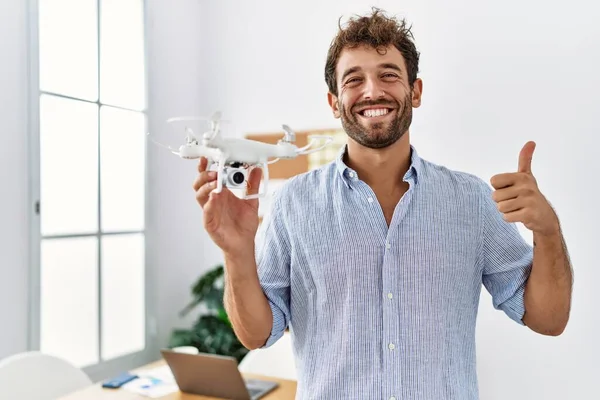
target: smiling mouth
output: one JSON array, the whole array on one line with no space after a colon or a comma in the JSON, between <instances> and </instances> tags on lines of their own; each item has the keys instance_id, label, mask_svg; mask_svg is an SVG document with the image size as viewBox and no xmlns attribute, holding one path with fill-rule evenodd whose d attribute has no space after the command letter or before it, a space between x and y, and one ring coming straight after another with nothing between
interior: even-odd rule
<instances>
[{"instance_id":1,"label":"smiling mouth","mask_svg":"<svg viewBox=\"0 0 600 400\"><path fill-rule=\"evenodd\" d=\"M366 118L371 118L380 117L388 114L393 111L393 109L385 108L377 108L375 109L368 109L358 112L359 115Z\"/></svg>"}]
</instances>

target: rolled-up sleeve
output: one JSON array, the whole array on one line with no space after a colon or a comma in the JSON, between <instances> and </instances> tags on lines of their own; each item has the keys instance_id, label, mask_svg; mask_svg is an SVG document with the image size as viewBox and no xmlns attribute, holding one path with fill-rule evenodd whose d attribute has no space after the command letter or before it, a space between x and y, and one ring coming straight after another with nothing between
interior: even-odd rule
<instances>
[{"instance_id":1,"label":"rolled-up sleeve","mask_svg":"<svg viewBox=\"0 0 600 400\"><path fill-rule=\"evenodd\" d=\"M281 198L278 191L273 194L271 205L266 212L258 232L256 240L256 259L260 284L268 300L273 316L273 324L270 335L263 347L269 347L282 337L290 321L290 246L289 235L285 223L281 205Z\"/></svg>"},{"instance_id":2,"label":"rolled-up sleeve","mask_svg":"<svg viewBox=\"0 0 600 400\"><path fill-rule=\"evenodd\" d=\"M513 320L521 325L525 325L522 320L525 312L524 297L525 287L531 271L533 259L533 247L526 242L518 230L516 224L506 222L503 217L492 197L492 188L485 184L482 201L482 253L480 259L483 263L483 284L491 295L494 308L503 311Z\"/></svg>"}]
</instances>

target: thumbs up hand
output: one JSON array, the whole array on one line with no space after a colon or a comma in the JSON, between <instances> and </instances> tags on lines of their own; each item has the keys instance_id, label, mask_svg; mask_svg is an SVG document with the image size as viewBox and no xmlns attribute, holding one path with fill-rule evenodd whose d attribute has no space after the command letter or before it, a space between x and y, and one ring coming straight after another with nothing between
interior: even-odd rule
<instances>
[{"instance_id":1,"label":"thumbs up hand","mask_svg":"<svg viewBox=\"0 0 600 400\"><path fill-rule=\"evenodd\" d=\"M539 189L531 167L533 154L536 146L535 142L530 141L525 144L520 153L517 172L499 174L492 177L490 181L495 190L492 195L493 200L497 203L498 210L502 213L505 221L510 222L521 222L527 228L535 233L543 235L552 235L560 232L558 217L549 203Z\"/></svg>"}]
</instances>

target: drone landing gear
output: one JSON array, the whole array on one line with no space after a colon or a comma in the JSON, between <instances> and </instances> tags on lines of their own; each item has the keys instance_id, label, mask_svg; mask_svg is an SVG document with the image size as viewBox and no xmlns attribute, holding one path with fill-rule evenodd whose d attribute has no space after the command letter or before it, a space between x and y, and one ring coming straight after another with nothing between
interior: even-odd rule
<instances>
[{"instance_id":1,"label":"drone landing gear","mask_svg":"<svg viewBox=\"0 0 600 400\"><path fill-rule=\"evenodd\" d=\"M223 185L223 179L222 179L224 172L225 164L227 159L227 155L223 154L222 154L219 159L218 163L217 188L215 189L216 193L220 193L222 191Z\"/></svg>"},{"instance_id":2,"label":"drone landing gear","mask_svg":"<svg viewBox=\"0 0 600 400\"><path fill-rule=\"evenodd\" d=\"M263 172L263 176L264 184L262 192L260 190L260 181L259 183L259 187L257 193L252 195L247 195L243 198L246 199L254 199L262 197L267 193L267 186L269 178L268 162L265 162L261 164L257 164L256 167L261 168ZM247 187L248 188L249 187L249 183L248 182Z\"/></svg>"}]
</instances>

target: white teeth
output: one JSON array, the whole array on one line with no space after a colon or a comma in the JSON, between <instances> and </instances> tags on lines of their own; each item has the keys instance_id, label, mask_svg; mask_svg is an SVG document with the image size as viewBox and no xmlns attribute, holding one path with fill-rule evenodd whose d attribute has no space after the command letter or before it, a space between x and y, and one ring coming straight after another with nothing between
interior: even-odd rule
<instances>
[{"instance_id":1,"label":"white teeth","mask_svg":"<svg viewBox=\"0 0 600 400\"><path fill-rule=\"evenodd\" d=\"M363 115L367 117L375 117L387 114L389 111L390 110L383 108L385 109L368 109L363 112Z\"/></svg>"}]
</instances>

